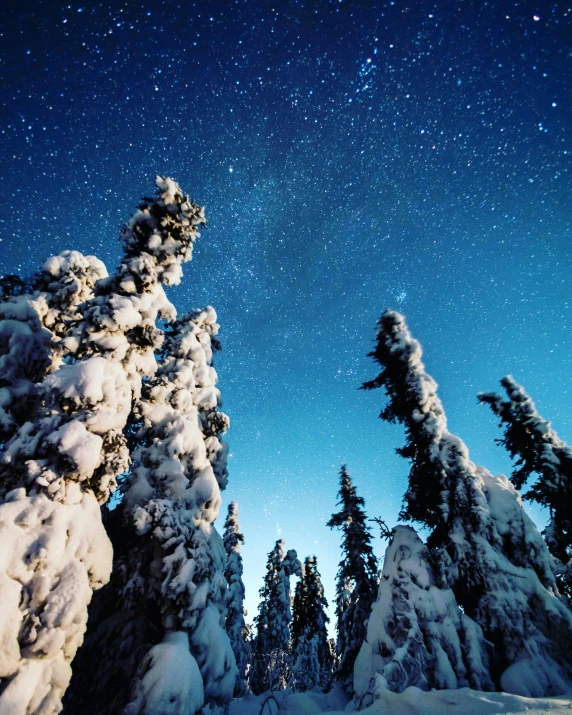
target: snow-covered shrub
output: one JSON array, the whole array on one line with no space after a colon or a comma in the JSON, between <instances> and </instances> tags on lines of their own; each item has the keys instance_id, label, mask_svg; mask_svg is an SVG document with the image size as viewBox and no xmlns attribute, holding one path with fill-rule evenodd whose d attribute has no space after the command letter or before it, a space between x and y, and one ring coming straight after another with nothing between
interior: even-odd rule
<instances>
[{"instance_id":1,"label":"snow-covered shrub","mask_svg":"<svg viewBox=\"0 0 572 715\"><path fill-rule=\"evenodd\" d=\"M412 461L403 516L422 522L433 530L428 541L435 564L436 585L442 589L451 588L464 612L481 627L485 637L494 647L491 663L491 675L495 686L514 693L535 696L564 692L572 680L572 616L558 595L552 558L543 539L522 507L519 495L505 476L494 477L485 469L473 463L463 442L448 431L444 410L436 393L437 385L424 369L421 347L412 337L401 314L387 310L378 321L377 345L371 355L382 367L382 372L364 388L384 387L390 401L382 412L382 418L405 425L407 443L400 453Z\"/></svg>"},{"instance_id":2,"label":"snow-covered shrub","mask_svg":"<svg viewBox=\"0 0 572 715\"><path fill-rule=\"evenodd\" d=\"M162 335L155 324L158 317L173 319L175 313L160 284L178 282L182 263L190 259L198 225L205 222L201 209L188 201L172 179L157 178L158 199L146 200L121 232L125 256L116 275L106 278L100 263L84 265L78 289L65 290L70 267L83 260L69 254L47 266L46 288L60 300L82 320L70 329L56 316L45 320L65 341L65 350L73 354L73 361L62 363L36 386L38 403L30 419L22 423L6 443L0 455L0 531L3 547L0 563L0 581L4 593L1 638L5 655L0 672L0 711L39 714L57 713L71 674L70 663L82 641L92 592L108 581L111 569L111 546L101 522L100 507L114 489L117 476L128 468L129 456L123 432L134 400L140 397L142 378L155 372L154 351L161 345ZM93 295L75 312L75 298L89 296L91 287L84 282L85 275L94 276Z\"/></svg>"},{"instance_id":3,"label":"snow-covered shrub","mask_svg":"<svg viewBox=\"0 0 572 715\"><path fill-rule=\"evenodd\" d=\"M482 403L488 404L501 421L500 425L504 430L504 436L500 441L517 461L511 478L517 488L521 489L532 474L538 475L538 479L524 496L549 508L550 519L544 534L551 553L563 564L559 574L559 584L568 596L572 596L572 448L560 439L549 423L539 415L533 402L526 392L510 375L500 380L508 399L493 393L479 393L478 398Z\"/></svg>"},{"instance_id":4,"label":"snow-covered shrub","mask_svg":"<svg viewBox=\"0 0 572 715\"><path fill-rule=\"evenodd\" d=\"M361 707L369 705L380 682L394 692L401 692L411 685L425 690L470 687L480 690L493 689L489 674L486 647L480 627L460 610L452 590L437 587L428 549L410 526L398 526L393 529L393 534L385 555L378 596L368 622L367 635L355 662L354 688L356 700Z\"/></svg>"},{"instance_id":5,"label":"snow-covered shrub","mask_svg":"<svg viewBox=\"0 0 572 715\"><path fill-rule=\"evenodd\" d=\"M244 542L244 537L240 530L238 519L238 508L236 502L231 502L228 507L228 511L223 536L223 541L227 557L225 572L225 577L228 584L227 601L227 611L225 628L230 640L235 657L238 670L234 693L235 697L242 697L247 691L247 674L251 645L244 639L247 629L245 621L246 612L244 608L245 589L242 577L243 572L242 557L240 551L240 544Z\"/></svg>"},{"instance_id":6,"label":"snow-covered shrub","mask_svg":"<svg viewBox=\"0 0 572 715\"><path fill-rule=\"evenodd\" d=\"M284 540L278 540L268 556L267 569L263 586L260 591L259 615L254 619L257 627L257 635L255 640L250 679L250 686L253 692L257 694L270 689L277 690L284 689L288 683L290 662L290 624L292 619L291 604L290 577L301 576L301 564L294 549L284 553Z\"/></svg>"},{"instance_id":7,"label":"snow-covered shrub","mask_svg":"<svg viewBox=\"0 0 572 715\"><path fill-rule=\"evenodd\" d=\"M342 466L340 473L340 489L338 493L340 511L333 514L327 525L331 528L339 528L342 532L342 559L339 564L336 583L336 605L338 666L335 674L347 692L353 692L352 682L354 662L366 635L367 620L377 593L377 563L371 544L372 539L364 509L364 499L358 495L346 467Z\"/></svg>"}]
</instances>

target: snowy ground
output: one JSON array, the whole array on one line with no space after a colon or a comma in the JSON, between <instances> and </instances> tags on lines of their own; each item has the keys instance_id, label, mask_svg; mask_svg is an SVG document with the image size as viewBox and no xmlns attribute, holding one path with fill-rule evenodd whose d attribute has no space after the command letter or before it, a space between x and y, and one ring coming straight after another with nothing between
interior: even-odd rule
<instances>
[{"instance_id":1,"label":"snowy ground","mask_svg":"<svg viewBox=\"0 0 572 715\"><path fill-rule=\"evenodd\" d=\"M410 687L398 695L388 691L373 705L360 712L382 715L491 715L499 713L517 715L524 714L531 715L548 712L558 715L562 714L572 715L572 696L534 699L502 693L484 693L465 688L457 690L448 690L425 692L415 687ZM341 715L346 712L347 698L341 693L335 690L326 695L315 693L290 693L284 692L268 694L233 701L228 715L275 715L286 713L290 715L325 712L331 715Z\"/></svg>"}]
</instances>

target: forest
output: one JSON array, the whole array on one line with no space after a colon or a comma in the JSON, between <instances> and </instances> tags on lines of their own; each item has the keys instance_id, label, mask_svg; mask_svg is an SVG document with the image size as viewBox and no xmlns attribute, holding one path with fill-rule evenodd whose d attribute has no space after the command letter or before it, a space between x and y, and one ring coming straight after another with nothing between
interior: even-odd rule
<instances>
[{"instance_id":1,"label":"forest","mask_svg":"<svg viewBox=\"0 0 572 715\"><path fill-rule=\"evenodd\" d=\"M472 462L465 442L450 432L435 380L425 371L421 347L399 312L385 309L377 324L371 378L362 389L380 389L381 419L403 427L404 443L397 451L408 463L408 485L397 527L369 517L351 475L351 465L339 465L338 506L326 525L340 534L341 558L335 586L335 639L329 638L327 604L316 557L286 550L282 538L270 549L255 622L245 622L242 543L238 504L231 501L223 526L217 531L222 492L233 478L227 467L229 418L224 412L213 359L220 347L216 311L210 306L177 314L164 289L179 284L206 215L170 177L156 177L156 196L146 198L120 231L123 259L111 275L101 260L70 249L48 259L33 276L6 275L1 281L0 335L0 715L105 714L140 715L356 711L401 713L398 697L454 691L488 694L503 713L528 699L554 698L572 693L572 450L538 412L530 396L510 375L501 379L502 393L479 393L478 400L500 420L500 440L515 465L510 480ZM550 520L541 534L525 510L523 500L545 506ZM379 528L388 546L380 561L372 548L372 530Z\"/></svg>"}]
</instances>

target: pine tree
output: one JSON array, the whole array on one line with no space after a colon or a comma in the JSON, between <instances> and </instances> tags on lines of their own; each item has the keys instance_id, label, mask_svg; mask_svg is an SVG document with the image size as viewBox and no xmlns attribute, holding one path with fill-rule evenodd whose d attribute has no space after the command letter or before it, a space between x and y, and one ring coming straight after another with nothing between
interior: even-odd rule
<instances>
[{"instance_id":1,"label":"pine tree","mask_svg":"<svg viewBox=\"0 0 572 715\"><path fill-rule=\"evenodd\" d=\"M339 564L336 585L337 652L338 656L338 664L336 675L348 692L354 691L352 685L354 662L366 635L367 621L377 594L377 563L371 544L372 539L364 509L364 499L358 496L345 465L340 469L339 512L333 514L327 525L331 528L338 528L342 530L342 551L343 557Z\"/></svg>"},{"instance_id":2,"label":"pine tree","mask_svg":"<svg viewBox=\"0 0 572 715\"><path fill-rule=\"evenodd\" d=\"M327 632L328 617L326 611L328 606L317 565L317 557L307 557L302 568L302 576L296 586L293 604L293 614L291 634L291 645L293 653L293 672L295 689L306 690L320 686L324 689L330 684L333 666ZM313 657L316 663L310 662Z\"/></svg>"},{"instance_id":3,"label":"pine tree","mask_svg":"<svg viewBox=\"0 0 572 715\"><path fill-rule=\"evenodd\" d=\"M491 673L494 684L509 692L535 696L565 692L572 674L572 666L567 655L572 649L572 616L558 596L552 561L544 541L523 509L517 492L504 476L494 477L485 469L471 462L465 444L448 431L445 413L436 392L437 385L424 369L420 344L411 337L402 315L387 310L378 321L377 345L371 355L383 369L376 379L365 384L364 388L384 387L390 400L380 416L389 422L400 422L405 426L407 443L400 453L412 461L403 516L423 523L433 530L427 542L434 558L438 588L451 588L464 612L481 627L485 637L494 647Z\"/></svg>"},{"instance_id":4,"label":"pine tree","mask_svg":"<svg viewBox=\"0 0 572 715\"><path fill-rule=\"evenodd\" d=\"M191 715L204 703L223 705L232 698L237 670L229 638L225 631L227 583L224 577L226 558L223 542L213 525L220 505L220 488L206 447L215 426L227 428L228 418L218 410L220 395L212 362L213 348L218 349L216 313L212 308L182 315L167 329L162 361L155 376L146 382L137 410L142 423L121 509L123 514L122 549L117 553L113 581L97 623L92 624L84 649L82 670L90 675L90 683L72 684L74 692L69 704L70 711L105 713L124 712L157 715L176 705L176 713ZM180 658L189 665L194 680L162 678L160 669ZM220 462L220 455L210 454Z\"/></svg>"},{"instance_id":5,"label":"pine tree","mask_svg":"<svg viewBox=\"0 0 572 715\"><path fill-rule=\"evenodd\" d=\"M0 458L0 526L6 558L0 567L3 613L1 640L4 645L0 681L0 709L37 715L58 712L71 674L70 664L83 638L92 592L107 582L111 571L112 548L102 525L100 508L115 487L117 476L127 469L129 456L123 432L134 400L139 398L143 378L155 372L155 352L163 336L156 326L157 317L172 319L175 313L161 285L179 282L182 263L190 259L198 225L205 222L201 209L188 201L173 180L157 178L159 198L146 201L120 234L125 256L116 275L109 278L102 277L93 285L93 295L81 306L81 319L65 337L66 360L37 384L38 403L30 419L23 422L3 446Z\"/></svg>"},{"instance_id":6,"label":"pine tree","mask_svg":"<svg viewBox=\"0 0 572 715\"><path fill-rule=\"evenodd\" d=\"M534 404L525 391L510 375L500 380L508 399L504 399L495 393L479 393L478 398L480 402L488 404L501 421L500 425L504 430L504 437L499 441L517 461L511 477L516 489L521 489L533 473L539 477L523 497L549 508L550 519L544 535L551 552L563 565L559 580L560 587L568 596L572 596L572 448L561 440L548 422L539 415Z\"/></svg>"},{"instance_id":7,"label":"pine tree","mask_svg":"<svg viewBox=\"0 0 572 715\"><path fill-rule=\"evenodd\" d=\"M430 553L411 526L397 526L392 531L391 539L385 555L378 596L368 622L367 635L356 660L354 685L355 697L360 709L372 704L376 689L382 685L395 692L401 692L411 685L423 690L468 687L480 690L493 690L489 674L486 645L480 627L461 611L451 590L437 587Z\"/></svg>"},{"instance_id":8,"label":"pine tree","mask_svg":"<svg viewBox=\"0 0 572 715\"><path fill-rule=\"evenodd\" d=\"M251 690L256 694L269 690L280 690L285 688L288 681L290 666L290 624L292 619L291 604L290 577L301 576L301 564L294 549L284 553L284 540L277 540L274 549L268 554L267 569L264 584L259 593L261 598L258 615L255 619L257 634L254 644L253 664L250 681Z\"/></svg>"},{"instance_id":9,"label":"pine tree","mask_svg":"<svg viewBox=\"0 0 572 715\"><path fill-rule=\"evenodd\" d=\"M239 544L244 543L244 537L240 530L237 505L234 501L229 504L223 539L227 557L225 576L228 586L226 628L236 660L238 671L234 692L234 697L243 697L247 692L247 673L251 648L251 644L244 639L247 631L245 620L246 612L243 605L245 596L245 587L242 579L243 567Z\"/></svg>"}]
</instances>

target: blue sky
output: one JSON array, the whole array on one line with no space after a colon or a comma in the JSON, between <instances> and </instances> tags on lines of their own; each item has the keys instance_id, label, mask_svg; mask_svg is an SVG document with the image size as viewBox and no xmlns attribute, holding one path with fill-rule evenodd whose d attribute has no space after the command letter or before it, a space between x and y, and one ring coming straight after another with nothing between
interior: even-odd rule
<instances>
[{"instance_id":1,"label":"blue sky","mask_svg":"<svg viewBox=\"0 0 572 715\"><path fill-rule=\"evenodd\" d=\"M438 382L451 429L466 441L474 460L497 472L509 472L510 460L493 441L501 435L486 407L476 404L477 391L495 389L501 376L512 372L563 438L571 440L570 188L571 128L569 33L570 13L562 3L346 2L233 2L57 4L36 2L8 5L3 28L2 103L3 209L0 220L1 272L31 273L49 255L70 247L99 256L112 270L118 259L117 233L159 173L174 176L195 201L205 205L208 222L181 285L170 294L179 311L212 303L219 315L223 348L216 363L230 424L230 481L224 500L236 499L246 540L244 553L248 608L253 617L267 554L280 536L303 557L316 553L328 598L332 600L340 537L324 526L335 507L339 465L346 463L370 514L395 524L406 482L407 464L393 452L403 441L402 429L377 420L384 395L357 390L377 372L369 357L378 316L388 307L400 310L424 348L427 369Z\"/></svg>"}]
</instances>

